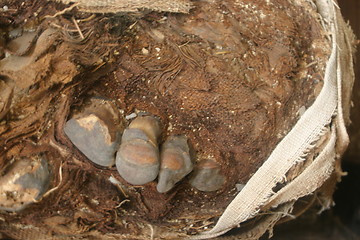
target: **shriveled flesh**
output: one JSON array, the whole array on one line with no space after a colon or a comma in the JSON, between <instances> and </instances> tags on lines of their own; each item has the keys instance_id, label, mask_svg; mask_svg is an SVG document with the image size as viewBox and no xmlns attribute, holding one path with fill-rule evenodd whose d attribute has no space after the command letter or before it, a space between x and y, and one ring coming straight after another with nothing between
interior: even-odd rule
<instances>
[{"instance_id":1,"label":"shriveled flesh","mask_svg":"<svg viewBox=\"0 0 360 240\"><path fill-rule=\"evenodd\" d=\"M325 35L307 8L300 8L286 0L272 1L224 1L196 1L189 15L158 13L153 12L140 15L96 15L80 13L75 10L57 18L48 18L39 26L39 36L33 50L22 56L13 56L0 60L0 73L15 82L11 108L7 110L0 125L0 167L6 166L12 157L26 154L35 147L37 151L46 152L53 175L51 186L57 189L40 203L15 216L2 215L11 223L30 223L53 232L65 234L95 230L104 233L135 234L144 231L140 225L150 223L164 229L178 229L182 233L197 233L212 225L237 192L236 184L245 184L299 117L302 109L309 107L322 85L321 77L328 52L327 46L322 41ZM161 145L170 135L185 135L195 154L195 166L201 161L210 159L216 162L216 174L222 177L213 182L220 183L213 192L201 192L192 187L188 180L193 178L190 173L169 192L158 193L155 180L141 186L133 186L121 178L115 167L105 168L93 164L73 145L63 132L64 125L91 96L101 96L112 100L125 116L142 110L159 117L163 125L158 141ZM34 23L35 16L27 13L31 7L40 16L53 15L61 5L40 0L33 5L13 5L19 12L17 21L21 24L28 15L28 22ZM79 35L72 16L83 21L75 21L82 32L84 39Z\"/></svg>"}]
</instances>

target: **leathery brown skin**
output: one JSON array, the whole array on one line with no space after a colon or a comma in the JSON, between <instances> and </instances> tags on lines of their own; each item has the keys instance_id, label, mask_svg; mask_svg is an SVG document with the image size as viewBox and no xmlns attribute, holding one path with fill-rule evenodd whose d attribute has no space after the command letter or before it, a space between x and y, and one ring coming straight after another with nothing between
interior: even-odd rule
<instances>
[{"instance_id":1,"label":"leathery brown skin","mask_svg":"<svg viewBox=\"0 0 360 240\"><path fill-rule=\"evenodd\" d=\"M24 158L15 159L14 162L0 179L0 210L9 211L20 211L30 204L40 199L47 189L49 185L50 177L50 173L48 168L48 164L44 156L40 155L36 155Z\"/></svg>"},{"instance_id":2,"label":"leathery brown skin","mask_svg":"<svg viewBox=\"0 0 360 240\"><path fill-rule=\"evenodd\" d=\"M116 156L116 167L121 177L129 183L135 185L141 185L154 181L159 172L159 159L158 140L161 133L160 122L155 116L139 116L131 122L127 129L123 133L121 144Z\"/></svg>"},{"instance_id":3,"label":"leathery brown skin","mask_svg":"<svg viewBox=\"0 0 360 240\"><path fill-rule=\"evenodd\" d=\"M9 112L12 99L13 95L14 83L11 82L6 80L7 79L1 79L0 77L0 119L1 121L8 112Z\"/></svg>"},{"instance_id":4,"label":"leathery brown skin","mask_svg":"<svg viewBox=\"0 0 360 240\"><path fill-rule=\"evenodd\" d=\"M64 132L75 146L91 161L101 166L110 167L114 165L115 161L115 153L119 146L122 132L124 128L124 124L119 112L111 103L111 101L100 98L92 98L87 106L79 113L74 115L71 119L67 121L64 128Z\"/></svg>"},{"instance_id":5,"label":"leathery brown skin","mask_svg":"<svg viewBox=\"0 0 360 240\"><path fill-rule=\"evenodd\" d=\"M193 164L190 155L190 151L187 140L186 136L180 135L182 136L169 136L162 146L161 151L161 168L159 173L159 177L157 187L158 192L163 193L168 191L174 187L177 182L178 182L191 172L193 168Z\"/></svg>"},{"instance_id":6,"label":"leathery brown skin","mask_svg":"<svg viewBox=\"0 0 360 240\"><path fill-rule=\"evenodd\" d=\"M222 187L225 182L225 178L220 172L220 166L218 163L211 159L207 159L199 162L199 163L193 174L192 178L190 180L190 184L195 188L201 191L207 192L219 190Z\"/></svg>"}]
</instances>

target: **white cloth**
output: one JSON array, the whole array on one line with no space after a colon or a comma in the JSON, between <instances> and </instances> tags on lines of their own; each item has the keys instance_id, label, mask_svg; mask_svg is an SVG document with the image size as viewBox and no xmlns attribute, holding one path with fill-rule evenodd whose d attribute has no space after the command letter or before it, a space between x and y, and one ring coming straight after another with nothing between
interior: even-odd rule
<instances>
[{"instance_id":1,"label":"white cloth","mask_svg":"<svg viewBox=\"0 0 360 240\"><path fill-rule=\"evenodd\" d=\"M228 206L213 229L192 238L193 239L206 239L219 236L255 216L262 210L277 206L284 203L292 203L299 198L313 193L325 183L335 171L335 161L348 145L348 137L343 119L342 96L342 84L344 73L353 71L352 51L350 42L351 34L346 27L335 2L328 0L314 0L321 16L327 31L331 33L332 51L326 66L323 88L313 104L302 116L293 128L276 147L270 156L251 178L242 190ZM311 163L290 182L286 182L286 173L298 163L306 160L307 155L316 145L317 141L324 138L328 134L327 142L320 153ZM273 190L278 183L287 183L282 189L274 194ZM274 225L269 224L270 229ZM345 58L346 63L342 62Z\"/></svg>"}]
</instances>

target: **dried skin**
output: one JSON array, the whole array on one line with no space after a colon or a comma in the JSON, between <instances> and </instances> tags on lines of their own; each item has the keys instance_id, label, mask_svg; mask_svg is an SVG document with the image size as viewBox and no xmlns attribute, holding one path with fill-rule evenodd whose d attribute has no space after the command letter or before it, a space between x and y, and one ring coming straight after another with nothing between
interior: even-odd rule
<instances>
[{"instance_id":1,"label":"dried skin","mask_svg":"<svg viewBox=\"0 0 360 240\"><path fill-rule=\"evenodd\" d=\"M16 82L15 101L8 123L0 125L0 145L8 147L1 149L1 167L13 156L24 151L29 147L21 141L33 142L47 150L57 175L59 167L63 163L63 181L59 182L60 177L55 177L52 188L60 184L59 190L50 195L42 208L37 205L28 211L32 215L5 216L11 222L37 224L33 219L46 219L61 214L68 217L51 225L47 220L42 228L59 230L65 223L78 222L61 231L83 233L89 231L89 226L103 233L136 234L146 231L134 223L152 223L160 227L175 229L179 226L183 226L182 232L195 233L204 230L203 223L209 220L210 226L236 194L235 184L246 182L285 134L289 131L298 117L298 109L309 106L321 85L323 68L328 51L325 44L314 44L321 42L325 35L319 31L320 25L305 9L297 7L284 0L269 3L243 0L244 1L195 2L196 6L189 15L153 13L145 14L135 21L123 23L113 16L104 16L79 23L80 29L93 29L86 41L72 41L75 35L61 35L59 29L54 36L46 30L37 41L37 46L32 54L14 58L19 63L18 70L12 61L0 72ZM62 130L67 119L80 108L88 95L100 95L115 101L118 107L124 110L126 115L138 110L143 110L160 117L162 136L157 140L162 144L168 135L186 134L196 153L196 159L214 159L221 167L220 175L227 177L220 191L213 193L203 193L196 191L188 184L186 179L167 194L158 193L154 182L138 187L131 187L118 175L115 168L109 169L97 168L75 149ZM61 15L52 25L63 27L73 22ZM112 175L121 183L116 187L107 179ZM57 5L49 4L47 15L53 15ZM91 15L77 13L76 19L88 19ZM117 35L124 25L128 35ZM188 226L190 222L197 224L197 228ZM87 214L79 215L82 209L86 209Z\"/></svg>"},{"instance_id":2,"label":"dried skin","mask_svg":"<svg viewBox=\"0 0 360 240\"><path fill-rule=\"evenodd\" d=\"M9 82L11 81L0 80L0 121L7 114L10 109L11 101L12 103L13 93L13 83Z\"/></svg>"},{"instance_id":3,"label":"dried skin","mask_svg":"<svg viewBox=\"0 0 360 240\"><path fill-rule=\"evenodd\" d=\"M310 60L297 49L302 47L309 46L310 42L301 42L302 46L298 46L293 40L296 27L295 21L285 14L276 15L272 13L272 6L263 5L259 2L253 2L255 10L249 10L245 7L246 3L236 5L226 2L215 7L211 4L199 3L199 8L195 9L191 16L170 17L168 22L151 26L142 20L139 24L138 40L129 56L136 59L123 66L134 76L123 80L122 69L118 71L116 77L125 86L123 94L110 94L115 98L120 97L125 103L126 109L150 109L154 114L158 113L171 128L172 133L180 134L185 133L193 144L199 156L211 156L224 166L232 185L235 180L245 182L267 155L271 148L269 142L276 143L285 131L279 128L289 129L297 116L291 112L302 97L307 95L306 91L296 94L292 93L297 89L312 83L305 80L297 81L299 72L297 67ZM131 72L132 65L140 64L149 72L145 74ZM267 21L261 19L257 12L263 12ZM268 22L279 22L278 27L271 26ZM143 56L141 49L148 49L149 53ZM290 112L291 117L285 116L284 112ZM243 20L242 15L247 15L249 19ZM276 39L271 33L276 32ZM157 36L166 35L164 39ZM154 35L155 30L160 34ZM203 14L209 12L214 14Z\"/></svg>"}]
</instances>

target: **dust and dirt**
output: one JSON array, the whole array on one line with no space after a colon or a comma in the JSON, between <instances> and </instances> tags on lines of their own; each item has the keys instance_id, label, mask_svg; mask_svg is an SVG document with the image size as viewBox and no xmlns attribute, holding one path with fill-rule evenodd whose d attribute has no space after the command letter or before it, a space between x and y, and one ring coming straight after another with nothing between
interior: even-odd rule
<instances>
[{"instance_id":1,"label":"dust and dirt","mask_svg":"<svg viewBox=\"0 0 360 240\"><path fill-rule=\"evenodd\" d=\"M12 157L45 151L53 173L51 186L58 188L40 202L17 214L1 214L6 226L10 224L30 224L59 235L97 231L105 233L136 233L149 223L184 233L193 234L210 227L237 193L235 184L246 182L295 123L299 116L302 108L310 106L322 85L322 74L329 49L322 41L325 36L320 25L307 10L283 0L269 2L244 0L240 1L195 2L190 14L161 13L148 11L139 13L97 14L80 12L76 8L53 17L67 6L56 2L38 1L3 1L1 7L6 5L8 9L0 14L1 31L0 51L4 51L0 65L1 82L8 84L7 92L0 91L0 100L12 102L5 113L0 107L0 158L0 166L4 169ZM196 153L197 159L215 159L222 167L221 173L227 177L225 186L219 192L205 193L192 189L185 179L168 194L157 193L154 182L134 188L120 178L115 167L108 169L93 165L73 146L63 133L64 122L85 100L94 95L111 99L126 115L138 110L144 110L160 117L163 125L163 139L170 134L186 134ZM110 183L109 176L118 180L117 184ZM21 37L11 37L20 30Z\"/></svg>"}]
</instances>

